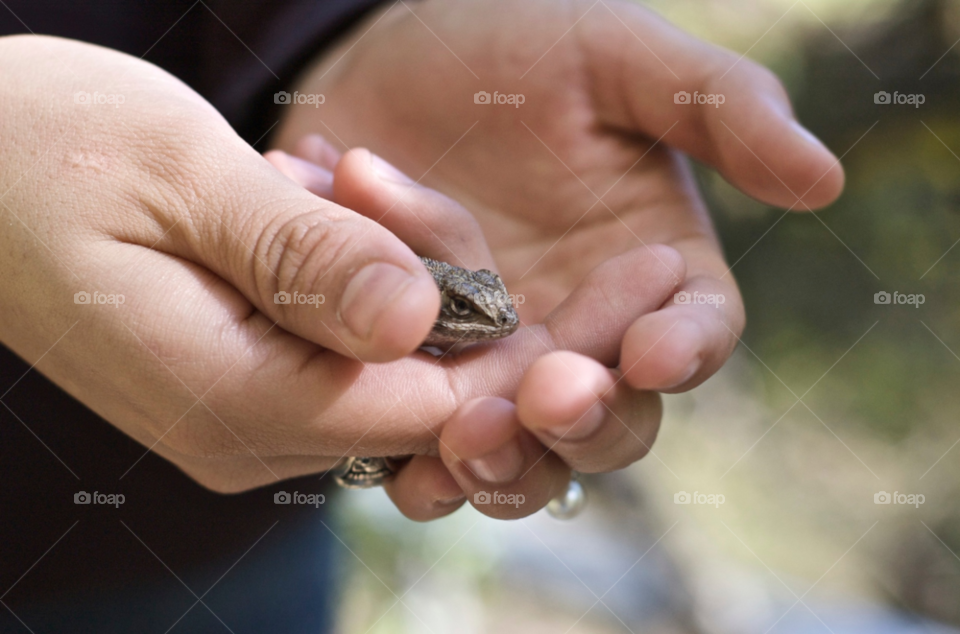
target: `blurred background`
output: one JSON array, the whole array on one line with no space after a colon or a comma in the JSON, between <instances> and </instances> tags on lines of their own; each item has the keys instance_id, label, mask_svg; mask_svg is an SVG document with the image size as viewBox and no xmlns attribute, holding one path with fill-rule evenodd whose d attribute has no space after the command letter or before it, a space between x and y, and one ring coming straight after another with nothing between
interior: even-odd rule
<instances>
[{"instance_id":1,"label":"blurred background","mask_svg":"<svg viewBox=\"0 0 960 634\"><path fill-rule=\"evenodd\" d=\"M748 326L741 345L726 368L691 394L666 397L666 416L653 454L624 472L586 479L591 505L579 519L564 524L542 513L518 522L494 522L468 508L427 526L403 520L380 490L343 496L339 504L343 563L349 571L339 621L342 632L486 632L805 633L960 632L960 363L960 304L955 290L960 271L960 98L960 3L943 0L649 0L647 6L688 31L772 67L788 87L800 119L844 161L848 187L839 202L817 215L786 214L746 198L708 170L696 170L748 305ZM874 103L878 91L924 95L922 106ZM923 294L923 305L876 304L875 293ZM675 504L679 492L724 496L722 504ZM876 504L891 496L923 495L923 504Z\"/></svg>"}]
</instances>

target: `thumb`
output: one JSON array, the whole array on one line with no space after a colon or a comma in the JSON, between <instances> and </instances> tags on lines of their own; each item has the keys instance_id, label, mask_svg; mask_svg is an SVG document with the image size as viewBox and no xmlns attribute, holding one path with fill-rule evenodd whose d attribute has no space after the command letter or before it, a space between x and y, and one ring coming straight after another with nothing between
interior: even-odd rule
<instances>
[{"instance_id":1,"label":"thumb","mask_svg":"<svg viewBox=\"0 0 960 634\"><path fill-rule=\"evenodd\" d=\"M250 148L210 191L198 191L198 209L190 210L190 222L177 222L165 238L176 254L207 267L235 286L254 307L287 331L349 357L372 362L387 362L409 354L424 342L440 310L440 296L432 277L409 247L376 222L316 196L281 174Z\"/></svg>"},{"instance_id":2,"label":"thumb","mask_svg":"<svg viewBox=\"0 0 960 634\"><path fill-rule=\"evenodd\" d=\"M764 202L801 211L820 208L836 200L844 185L844 170L830 151L796 121L787 92L773 73L753 61L701 41L667 23L647 9L628 3L612 3L610 8L619 20L602 11L591 12L578 27L584 31L587 65L597 69L595 82L598 108L604 122L623 129L640 132L652 139L659 139L716 168L725 178L744 192Z\"/></svg>"}]
</instances>

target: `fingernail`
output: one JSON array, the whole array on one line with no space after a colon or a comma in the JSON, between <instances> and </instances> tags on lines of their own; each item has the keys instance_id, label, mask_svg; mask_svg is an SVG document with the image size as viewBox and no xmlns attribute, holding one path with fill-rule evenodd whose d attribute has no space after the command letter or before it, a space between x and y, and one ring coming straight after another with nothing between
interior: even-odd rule
<instances>
[{"instance_id":1,"label":"fingernail","mask_svg":"<svg viewBox=\"0 0 960 634\"><path fill-rule=\"evenodd\" d=\"M796 120L792 120L790 123L791 128L800 136L804 138L810 144L825 148L824 144L806 128Z\"/></svg>"},{"instance_id":2,"label":"fingernail","mask_svg":"<svg viewBox=\"0 0 960 634\"><path fill-rule=\"evenodd\" d=\"M607 408L599 401L592 405L586 413L577 420L568 425L554 426L543 430L560 440L576 441L584 439L590 436L596 432L602 424L606 417Z\"/></svg>"},{"instance_id":3,"label":"fingernail","mask_svg":"<svg viewBox=\"0 0 960 634\"><path fill-rule=\"evenodd\" d=\"M409 185L415 182L395 167L377 155L371 153L373 172L382 180L399 184Z\"/></svg>"},{"instance_id":4,"label":"fingernail","mask_svg":"<svg viewBox=\"0 0 960 634\"><path fill-rule=\"evenodd\" d=\"M520 472L523 462L523 455L517 440L513 439L496 451L476 459L466 460L465 464L476 477L488 483L500 483L513 481L520 476Z\"/></svg>"},{"instance_id":5,"label":"fingernail","mask_svg":"<svg viewBox=\"0 0 960 634\"><path fill-rule=\"evenodd\" d=\"M396 266L381 262L377 262L366 266L354 274L344 291L341 299L340 314L342 322L359 338L363 340L369 339L377 321L397 296L404 292L415 279L410 273Z\"/></svg>"},{"instance_id":6,"label":"fingernail","mask_svg":"<svg viewBox=\"0 0 960 634\"><path fill-rule=\"evenodd\" d=\"M683 318L672 326L668 332L662 338L668 340L660 344L668 347L673 359L691 359L680 375L669 385L661 385L655 389L670 390L682 385L692 378L700 368L702 364L702 354L707 344L707 339L703 328L698 321L692 318ZM662 379L669 380L669 376Z\"/></svg>"},{"instance_id":7,"label":"fingernail","mask_svg":"<svg viewBox=\"0 0 960 634\"><path fill-rule=\"evenodd\" d=\"M287 154L285 157L289 161L290 167L298 173L308 177L323 178L332 180L332 172L311 162L295 156Z\"/></svg>"},{"instance_id":8,"label":"fingernail","mask_svg":"<svg viewBox=\"0 0 960 634\"><path fill-rule=\"evenodd\" d=\"M298 142L295 149L297 154L303 159L319 165L325 165L324 161L327 157L327 152L329 145L324 137L321 135L313 133L302 137Z\"/></svg>"},{"instance_id":9,"label":"fingernail","mask_svg":"<svg viewBox=\"0 0 960 634\"><path fill-rule=\"evenodd\" d=\"M458 504L466 500L466 496L464 494L461 494L445 499L439 499L435 500L435 504L441 506L449 506L453 505Z\"/></svg>"},{"instance_id":10,"label":"fingernail","mask_svg":"<svg viewBox=\"0 0 960 634\"><path fill-rule=\"evenodd\" d=\"M294 156L287 155L287 159L295 181L299 183L306 189L312 193L327 198L332 198L333 192L333 174L329 171L312 163Z\"/></svg>"},{"instance_id":11,"label":"fingernail","mask_svg":"<svg viewBox=\"0 0 960 634\"><path fill-rule=\"evenodd\" d=\"M691 379L697 372L701 366L701 362L699 358L695 358L688 366L680 380L671 385L665 387L662 389L672 389L681 386Z\"/></svg>"}]
</instances>

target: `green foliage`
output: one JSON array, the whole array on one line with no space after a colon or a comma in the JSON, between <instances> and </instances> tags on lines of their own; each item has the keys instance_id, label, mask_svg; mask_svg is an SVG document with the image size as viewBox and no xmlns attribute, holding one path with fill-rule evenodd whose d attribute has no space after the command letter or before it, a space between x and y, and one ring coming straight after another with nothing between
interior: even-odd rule
<instances>
[{"instance_id":1,"label":"green foliage","mask_svg":"<svg viewBox=\"0 0 960 634\"><path fill-rule=\"evenodd\" d=\"M939 2L906 5L895 18L866 34L855 28L837 34L846 42L854 42L862 63L830 33L811 29L788 56L774 59L794 98L798 115L843 160L848 184L841 200L817 215L789 214L751 202L714 176L700 170L701 180L747 303L749 325L743 340L795 390L802 391L840 357L876 322L880 321L811 393L812 400L839 407L837 424L881 435L892 442L904 439L935 417L929 395L953 394L960 362L947 347L960 354L955 290L960 272L960 247L950 250L960 237L960 115L956 108L960 94L956 59L950 54L919 79L951 43L941 29ZM876 105L872 94L880 90L923 93L927 100L920 108ZM919 307L874 304L874 292L923 293L926 302ZM769 394L778 393L779 380L768 374ZM888 51L890 41L901 44ZM879 82L866 66L882 78Z\"/></svg>"}]
</instances>

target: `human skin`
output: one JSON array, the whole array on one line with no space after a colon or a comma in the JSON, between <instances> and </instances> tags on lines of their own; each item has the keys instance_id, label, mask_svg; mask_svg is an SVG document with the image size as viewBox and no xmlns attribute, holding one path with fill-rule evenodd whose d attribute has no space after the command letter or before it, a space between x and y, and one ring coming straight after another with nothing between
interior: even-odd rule
<instances>
[{"instance_id":1,"label":"human skin","mask_svg":"<svg viewBox=\"0 0 960 634\"><path fill-rule=\"evenodd\" d=\"M432 453L415 455L386 486L387 492L406 516L424 521L450 513L476 494L495 485L501 494L523 496L524 505L483 504L479 510L495 518L518 518L533 513L566 488L570 467L547 448L562 436L562 442L577 444L584 453L577 465L584 471L599 472L625 467L649 452L661 420L660 398L656 393L627 387L608 367L616 364L617 349L626 326L641 315L658 309L682 281L685 269L678 253L666 246L636 249L597 268L541 326L524 328L506 340L444 353L432 363L445 370L455 386L461 383L466 368L490 379L488 393L463 404L439 430L439 457ZM297 145L303 153L321 157L322 166L274 150L264 155L278 169L307 190L377 219L421 253L473 269L496 267L493 258L461 205L435 191L415 185L403 174L362 148L342 155L322 138L312 134ZM519 344L533 347L534 359L531 371L505 384L500 381L502 373L513 374L497 352ZM534 410L548 416L553 428L537 435L519 424L514 401L531 404ZM437 218L464 218L458 225L438 229Z\"/></svg>"},{"instance_id":2,"label":"human skin","mask_svg":"<svg viewBox=\"0 0 960 634\"><path fill-rule=\"evenodd\" d=\"M571 350L606 367L630 323L665 302L684 275L682 258L668 247L634 250L602 266L562 303L545 324L525 326L507 341L480 348L443 363L416 349L432 327L440 303L434 282L413 251L439 258L451 257L432 236L461 236L457 249L479 260L490 255L471 217L426 188L416 188L414 200L430 227L390 230L343 206L319 197L283 175L238 136L212 106L178 80L148 63L107 49L49 36L0 37L0 138L6 140L0 174L0 306L0 340L86 406L211 490L227 494L330 468L344 455L438 455L445 422L471 412L464 405L514 398L528 368L551 349ZM358 151L337 166L336 180L361 208L396 182L371 170L369 154ZM530 469L531 512L562 489L568 467L553 454L543 457L539 444L528 443L522 458ZM659 399L649 392L624 391L604 397L614 411L649 443L659 422ZM279 290L326 298L319 306L275 303ZM81 292L125 297L122 305L75 302ZM421 484L424 507L451 508L450 498L429 497L438 490ZM82 94L121 97L107 103L82 103ZM597 300L623 296L595 319ZM641 277L618 273L646 268L652 273ZM373 287L355 289L356 276ZM597 329L581 328L590 319Z\"/></svg>"},{"instance_id":3,"label":"human skin","mask_svg":"<svg viewBox=\"0 0 960 634\"><path fill-rule=\"evenodd\" d=\"M645 443L616 443L631 425L602 406L604 390L683 392L711 377L729 357L745 324L744 307L682 153L717 169L733 185L762 202L802 211L823 207L837 198L845 180L838 160L795 120L787 95L774 74L751 61L688 36L638 5L615 1L593 4L585 0L427 0L393 4L371 16L302 76L296 88L300 93L325 95L323 106L285 106L275 147L330 170L338 150L366 146L415 179L463 203L482 228L494 262L510 292L526 297L519 311L524 324L550 323L550 314L586 281L603 287L602 275L638 278L671 269L669 260L624 270L611 265L638 248L653 253L666 244L682 256L686 272L677 289L726 298L722 305L676 303L671 296L633 321L602 359L563 352L543 355L526 373L510 407L498 400L472 405L448 421L441 436L441 459L414 460L388 489L396 504L409 516L424 520L450 511L424 502L461 489L469 495L487 486L461 459L482 450L491 461L516 466L528 433L558 458L554 480L564 479L563 464L587 472L622 467L648 452ZM390 228L413 223L410 194L397 193L384 204L364 210L348 191L340 201ZM722 107L675 104L674 93L724 94ZM475 92L525 95L521 107L474 103ZM478 261L453 247L452 263ZM309 134L318 132L341 146L335 151ZM524 468L512 468L504 482L516 485ZM591 329L601 309L585 315L581 328Z\"/></svg>"}]
</instances>

